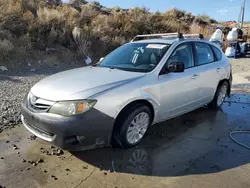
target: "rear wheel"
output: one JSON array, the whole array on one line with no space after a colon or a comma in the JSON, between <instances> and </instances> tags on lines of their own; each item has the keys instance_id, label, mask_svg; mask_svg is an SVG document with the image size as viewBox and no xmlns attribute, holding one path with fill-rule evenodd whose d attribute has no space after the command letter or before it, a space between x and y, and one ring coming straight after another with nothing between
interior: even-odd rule
<instances>
[{"instance_id":1,"label":"rear wheel","mask_svg":"<svg viewBox=\"0 0 250 188\"><path fill-rule=\"evenodd\" d=\"M137 106L137 105L130 108L124 112L118 121L115 130L114 135L115 141L120 147L125 148L129 148L135 146L140 143L140 142L145 135L148 129L152 122L152 114L150 109L146 106Z\"/></svg>"},{"instance_id":2,"label":"rear wheel","mask_svg":"<svg viewBox=\"0 0 250 188\"><path fill-rule=\"evenodd\" d=\"M228 83L226 81L222 83L218 88L216 92L215 96L213 100L208 106L212 108L220 108L224 102L226 97L228 93L229 87Z\"/></svg>"}]
</instances>

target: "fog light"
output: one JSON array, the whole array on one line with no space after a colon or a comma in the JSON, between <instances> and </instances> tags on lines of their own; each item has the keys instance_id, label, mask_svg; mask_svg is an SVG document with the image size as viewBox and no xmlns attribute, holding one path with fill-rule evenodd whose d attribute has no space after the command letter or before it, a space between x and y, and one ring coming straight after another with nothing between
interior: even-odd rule
<instances>
[{"instance_id":1,"label":"fog light","mask_svg":"<svg viewBox=\"0 0 250 188\"><path fill-rule=\"evenodd\" d=\"M82 143L87 139L83 136L76 136L76 138L79 143Z\"/></svg>"}]
</instances>

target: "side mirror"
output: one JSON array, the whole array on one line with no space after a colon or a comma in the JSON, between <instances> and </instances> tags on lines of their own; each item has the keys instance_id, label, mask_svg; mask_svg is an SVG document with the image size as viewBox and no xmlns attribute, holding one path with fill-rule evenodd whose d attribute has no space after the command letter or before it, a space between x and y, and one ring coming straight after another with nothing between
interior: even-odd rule
<instances>
[{"instance_id":1,"label":"side mirror","mask_svg":"<svg viewBox=\"0 0 250 188\"><path fill-rule=\"evenodd\" d=\"M100 62L104 60L104 57L101 57L99 61Z\"/></svg>"},{"instance_id":2,"label":"side mirror","mask_svg":"<svg viewBox=\"0 0 250 188\"><path fill-rule=\"evenodd\" d=\"M184 72L185 68L185 67L184 63L180 62L177 62L169 64L166 68L168 72L172 72L179 73Z\"/></svg>"}]
</instances>

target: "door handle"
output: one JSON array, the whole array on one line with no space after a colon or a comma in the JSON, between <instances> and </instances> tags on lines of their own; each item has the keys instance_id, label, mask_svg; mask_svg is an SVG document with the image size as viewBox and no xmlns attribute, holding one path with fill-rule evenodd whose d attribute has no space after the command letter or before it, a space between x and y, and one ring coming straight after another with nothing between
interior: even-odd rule
<instances>
[{"instance_id":1,"label":"door handle","mask_svg":"<svg viewBox=\"0 0 250 188\"><path fill-rule=\"evenodd\" d=\"M220 72L221 68L217 68L216 71L219 72Z\"/></svg>"},{"instance_id":2,"label":"door handle","mask_svg":"<svg viewBox=\"0 0 250 188\"><path fill-rule=\"evenodd\" d=\"M199 77L199 74L194 74L192 77L192 79L195 79Z\"/></svg>"}]
</instances>

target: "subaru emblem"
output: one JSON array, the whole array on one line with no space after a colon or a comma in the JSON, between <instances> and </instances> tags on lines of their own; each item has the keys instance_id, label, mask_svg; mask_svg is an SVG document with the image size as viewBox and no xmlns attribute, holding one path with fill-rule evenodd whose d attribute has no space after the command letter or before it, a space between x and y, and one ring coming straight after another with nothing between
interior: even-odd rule
<instances>
[{"instance_id":1,"label":"subaru emblem","mask_svg":"<svg viewBox=\"0 0 250 188\"><path fill-rule=\"evenodd\" d=\"M37 100L37 97L33 96L32 96L30 100L31 102L31 104L35 104Z\"/></svg>"}]
</instances>

